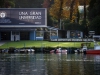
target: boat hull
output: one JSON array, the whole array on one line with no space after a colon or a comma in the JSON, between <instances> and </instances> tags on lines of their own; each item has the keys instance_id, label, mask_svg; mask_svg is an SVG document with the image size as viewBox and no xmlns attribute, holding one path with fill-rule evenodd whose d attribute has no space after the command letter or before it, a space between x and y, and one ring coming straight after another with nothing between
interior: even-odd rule
<instances>
[{"instance_id":1,"label":"boat hull","mask_svg":"<svg viewBox=\"0 0 100 75\"><path fill-rule=\"evenodd\" d=\"M100 50L88 50L87 49L86 54L100 54Z\"/></svg>"},{"instance_id":2,"label":"boat hull","mask_svg":"<svg viewBox=\"0 0 100 75\"><path fill-rule=\"evenodd\" d=\"M57 50L56 53L67 53L67 50L59 50L61 51Z\"/></svg>"},{"instance_id":3,"label":"boat hull","mask_svg":"<svg viewBox=\"0 0 100 75\"><path fill-rule=\"evenodd\" d=\"M55 50L52 50L49 52L52 53L67 53L67 50L56 50L57 51L55 52Z\"/></svg>"}]
</instances>

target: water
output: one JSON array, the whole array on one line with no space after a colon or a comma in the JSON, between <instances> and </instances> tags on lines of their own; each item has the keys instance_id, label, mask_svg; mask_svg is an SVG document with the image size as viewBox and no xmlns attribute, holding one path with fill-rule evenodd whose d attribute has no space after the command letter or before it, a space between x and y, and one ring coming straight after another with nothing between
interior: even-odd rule
<instances>
[{"instance_id":1,"label":"water","mask_svg":"<svg viewBox=\"0 0 100 75\"><path fill-rule=\"evenodd\" d=\"M100 55L92 55L76 54L33 54L29 53L31 54L0 54L0 75L100 75Z\"/></svg>"}]
</instances>

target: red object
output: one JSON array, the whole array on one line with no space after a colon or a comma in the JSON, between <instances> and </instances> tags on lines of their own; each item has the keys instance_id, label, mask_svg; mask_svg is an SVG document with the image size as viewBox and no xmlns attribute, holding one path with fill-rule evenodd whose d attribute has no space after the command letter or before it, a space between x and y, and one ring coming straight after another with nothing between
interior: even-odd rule
<instances>
[{"instance_id":1,"label":"red object","mask_svg":"<svg viewBox=\"0 0 100 75\"><path fill-rule=\"evenodd\" d=\"M86 50L86 54L100 54L100 50Z\"/></svg>"}]
</instances>

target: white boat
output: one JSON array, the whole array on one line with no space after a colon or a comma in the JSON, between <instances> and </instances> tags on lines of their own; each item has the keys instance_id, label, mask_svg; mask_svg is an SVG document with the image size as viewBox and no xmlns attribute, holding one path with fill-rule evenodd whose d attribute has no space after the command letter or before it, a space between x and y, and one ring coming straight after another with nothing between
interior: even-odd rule
<instances>
[{"instance_id":1,"label":"white boat","mask_svg":"<svg viewBox=\"0 0 100 75\"><path fill-rule=\"evenodd\" d=\"M32 49L29 49L26 51L30 52L34 52L36 50Z\"/></svg>"},{"instance_id":2,"label":"white boat","mask_svg":"<svg viewBox=\"0 0 100 75\"><path fill-rule=\"evenodd\" d=\"M67 50L65 49L57 48L59 49L51 50L50 53L67 53Z\"/></svg>"},{"instance_id":3,"label":"white boat","mask_svg":"<svg viewBox=\"0 0 100 75\"><path fill-rule=\"evenodd\" d=\"M34 52L36 50L32 49L21 49L20 52L27 53L27 52L30 53Z\"/></svg>"},{"instance_id":4,"label":"white boat","mask_svg":"<svg viewBox=\"0 0 100 75\"><path fill-rule=\"evenodd\" d=\"M74 50L76 54L77 53L83 53L86 49L87 51L87 46L83 46L82 48Z\"/></svg>"}]
</instances>

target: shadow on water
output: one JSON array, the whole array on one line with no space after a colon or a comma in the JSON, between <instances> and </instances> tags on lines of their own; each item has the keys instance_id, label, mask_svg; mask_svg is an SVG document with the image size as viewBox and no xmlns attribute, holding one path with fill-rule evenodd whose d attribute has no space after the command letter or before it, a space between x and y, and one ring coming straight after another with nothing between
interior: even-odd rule
<instances>
[{"instance_id":1,"label":"shadow on water","mask_svg":"<svg viewBox=\"0 0 100 75\"><path fill-rule=\"evenodd\" d=\"M50 53L46 54L41 53L39 54L29 53L27 54L0 54L0 75L100 75L100 55L92 55L76 54L60 54L62 53L54 54L48 54Z\"/></svg>"}]
</instances>

